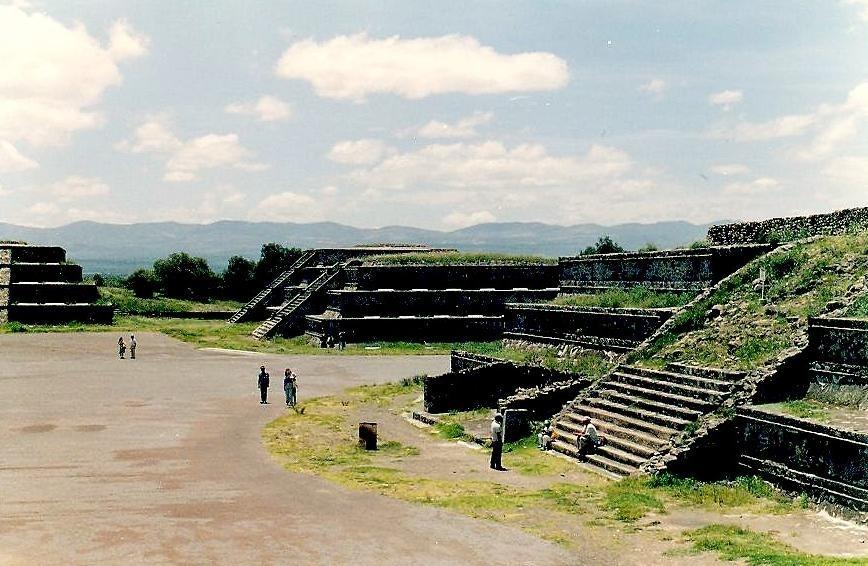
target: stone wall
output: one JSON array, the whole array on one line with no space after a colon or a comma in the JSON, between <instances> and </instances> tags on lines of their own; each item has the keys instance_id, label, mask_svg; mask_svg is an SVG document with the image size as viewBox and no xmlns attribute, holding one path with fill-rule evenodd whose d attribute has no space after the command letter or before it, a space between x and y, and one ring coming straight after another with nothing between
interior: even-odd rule
<instances>
[{"instance_id":1,"label":"stone wall","mask_svg":"<svg viewBox=\"0 0 868 566\"><path fill-rule=\"evenodd\" d=\"M558 265L424 265L370 266L359 266L354 273L356 286L360 289L460 289L513 289L518 288L539 289L559 287Z\"/></svg>"},{"instance_id":2,"label":"stone wall","mask_svg":"<svg viewBox=\"0 0 868 566\"><path fill-rule=\"evenodd\" d=\"M809 354L813 361L863 366L868 366L868 320L860 319L832 318L810 318L808 330L809 338Z\"/></svg>"},{"instance_id":3,"label":"stone wall","mask_svg":"<svg viewBox=\"0 0 868 566\"><path fill-rule=\"evenodd\" d=\"M843 430L787 416L776 414L753 407L740 407L736 417L736 434L740 452L738 461L741 471L756 474L796 493L808 493L814 498L848 506L864 511L868 510L868 434Z\"/></svg>"},{"instance_id":4,"label":"stone wall","mask_svg":"<svg viewBox=\"0 0 868 566\"><path fill-rule=\"evenodd\" d=\"M769 247L762 245L751 245L648 252L635 252L611 254L599 254L566 258L560 258L559 263L561 288L565 291L584 292L616 287L643 286L654 289L677 291L700 290L721 279L756 257L768 251Z\"/></svg>"},{"instance_id":5,"label":"stone wall","mask_svg":"<svg viewBox=\"0 0 868 566\"><path fill-rule=\"evenodd\" d=\"M506 302L529 302L551 300L557 296L559 288L550 289L535 289L485 290L477 289L443 290L341 290L329 292L328 308L338 312L345 317L378 315L383 316L448 314L457 315L482 314L502 314L506 309Z\"/></svg>"},{"instance_id":6,"label":"stone wall","mask_svg":"<svg viewBox=\"0 0 868 566\"><path fill-rule=\"evenodd\" d=\"M796 217L774 218L763 221L735 223L713 226L708 230L708 242L715 245L731 245L745 243L761 243L775 241L785 241L819 235L840 235L856 229L868 228L868 208L852 208L824 214Z\"/></svg>"},{"instance_id":7,"label":"stone wall","mask_svg":"<svg viewBox=\"0 0 868 566\"><path fill-rule=\"evenodd\" d=\"M359 342L377 340L428 341L492 340L501 337L503 329L503 321L501 316L433 316L407 317L359 317L339 318L322 315L310 315L305 317L306 333L312 336L335 335L339 332L344 331L348 342Z\"/></svg>"},{"instance_id":8,"label":"stone wall","mask_svg":"<svg viewBox=\"0 0 868 566\"><path fill-rule=\"evenodd\" d=\"M456 372L468 369L472 369L478 367L502 361L494 357L463 351L452 350L450 356L450 368L452 372Z\"/></svg>"},{"instance_id":9,"label":"stone wall","mask_svg":"<svg viewBox=\"0 0 868 566\"><path fill-rule=\"evenodd\" d=\"M429 376L424 379L423 394L425 410L432 413L470 410L484 407L497 408L499 400L514 396L519 389L528 389L565 381L586 381L583 377L552 370L538 366L517 365L503 360L467 368L464 361L453 367L453 371L438 376ZM516 400L514 409L529 408L534 403L528 403L528 407L520 407ZM455 372L454 367L466 367Z\"/></svg>"},{"instance_id":10,"label":"stone wall","mask_svg":"<svg viewBox=\"0 0 868 566\"><path fill-rule=\"evenodd\" d=\"M672 311L667 309L623 309L592 307L579 307L544 305L510 304L507 308L504 321L505 337L558 343L572 343L591 348L616 351L629 351L655 331L672 315Z\"/></svg>"}]
</instances>

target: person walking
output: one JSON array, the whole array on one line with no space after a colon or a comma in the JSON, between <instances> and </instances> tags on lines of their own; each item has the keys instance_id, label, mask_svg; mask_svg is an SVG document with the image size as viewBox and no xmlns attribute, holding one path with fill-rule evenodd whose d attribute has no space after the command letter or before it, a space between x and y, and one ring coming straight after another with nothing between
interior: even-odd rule
<instances>
[{"instance_id":1,"label":"person walking","mask_svg":"<svg viewBox=\"0 0 868 566\"><path fill-rule=\"evenodd\" d=\"M503 417L500 413L496 413L493 418L490 429L491 433L491 441L492 449L490 463L490 468L499 471L505 471L501 463L503 443Z\"/></svg>"},{"instance_id":2,"label":"person walking","mask_svg":"<svg viewBox=\"0 0 868 566\"><path fill-rule=\"evenodd\" d=\"M290 368L286 368L283 385L286 397L286 407L295 407L297 400L297 377Z\"/></svg>"},{"instance_id":3,"label":"person walking","mask_svg":"<svg viewBox=\"0 0 868 566\"><path fill-rule=\"evenodd\" d=\"M133 334L130 337L130 343L129 347L130 351L130 359L136 359L136 352L137 342Z\"/></svg>"},{"instance_id":4,"label":"person walking","mask_svg":"<svg viewBox=\"0 0 868 566\"><path fill-rule=\"evenodd\" d=\"M123 337L120 337L118 341L118 351L119 359L125 359L125 355L126 347Z\"/></svg>"},{"instance_id":5,"label":"person walking","mask_svg":"<svg viewBox=\"0 0 868 566\"><path fill-rule=\"evenodd\" d=\"M260 404L267 404L267 396L270 379L270 377L266 370L264 365L260 367L260 372L258 376L258 387L260 391L260 397L261 399Z\"/></svg>"}]
</instances>

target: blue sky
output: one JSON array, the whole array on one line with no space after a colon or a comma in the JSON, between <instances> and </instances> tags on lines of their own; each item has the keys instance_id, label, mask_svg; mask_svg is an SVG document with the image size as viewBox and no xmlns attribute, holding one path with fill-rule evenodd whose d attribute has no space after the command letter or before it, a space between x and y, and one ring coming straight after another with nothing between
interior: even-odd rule
<instances>
[{"instance_id":1,"label":"blue sky","mask_svg":"<svg viewBox=\"0 0 868 566\"><path fill-rule=\"evenodd\" d=\"M52 227L83 219L121 222L172 220L195 223L229 219L307 222L329 220L367 227L401 224L448 230L491 221L539 221L561 224L683 219L697 222L817 212L868 204L868 1L780 2L399 2L33 1L0 4L0 100L0 221Z\"/></svg>"}]
</instances>

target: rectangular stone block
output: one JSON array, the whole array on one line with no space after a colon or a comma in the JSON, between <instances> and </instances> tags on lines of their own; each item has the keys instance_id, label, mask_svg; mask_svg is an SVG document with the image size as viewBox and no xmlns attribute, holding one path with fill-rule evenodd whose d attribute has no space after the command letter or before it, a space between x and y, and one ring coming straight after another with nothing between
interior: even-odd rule
<instances>
[{"instance_id":1,"label":"rectangular stone block","mask_svg":"<svg viewBox=\"0 0 868 566\"><path fill-rule=\"evenodd\" d=\"M0 267L0 285L7 286L10 284L11 273L11 269L8 267Z\"/></svg>"},{"instance_id":2,"label":"rectangular stone block","mask_svg":"<svg viewBox=\"0 0 868 566\"><path fill-rule=\"evenodd\" d=\"M0 306L0 324L4 324L8 323L8 311L6 307L4 307Z\"/></svg>"},{"instance_id":3,"label":"rectangular stone block","mask_svg":"<svg viewBox=\"0 0 868 566\"><path fill-rule=\"evenodd\" d=\"M0 248L0 264L7 264L11 263L11 250L8 248Z\"/></svg>"},{"instance_id":4,"label":"rectangular stone block","mask_svg":"<svg viewBox=\"0 0 868 566\"><path fill-rule=\"evenodd\" d=\"M0 307L8 306L9 300L9 287L0 286Z\"/></svg>"}]
</instances>

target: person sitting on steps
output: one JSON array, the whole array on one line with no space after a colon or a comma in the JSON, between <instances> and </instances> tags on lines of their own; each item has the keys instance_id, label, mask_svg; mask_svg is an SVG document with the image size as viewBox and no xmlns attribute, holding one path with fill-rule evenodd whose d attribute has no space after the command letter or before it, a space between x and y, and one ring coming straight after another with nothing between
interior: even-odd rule
<instances>
[{"instance_id":1,"label":"person sitting on steps","mask_svg":"<svg viewBox=\"0 0 868 566\"><path fill-rule=\"evenodd\" d=\"M603 444L602 439L598 434L595 426L589 417L585 416L581 421L584 426L583 432L577 436L576 440L578 452L578 459L581 461L587 461L587 455L595 450L599 446Z\"/></svg>"},{"instance_id":2,"label":"person sitting on steps","mask_svg":"<svg viewBox=\"0 0 868 566\"><path fill-rule=\"evenodd\" d=\"M543 424L543 428L538 435L538 449L545 451L551 447L551 443L553 439L553 430L551 426L550 421L546 420Z\"/></svg>"}]
</instances>

